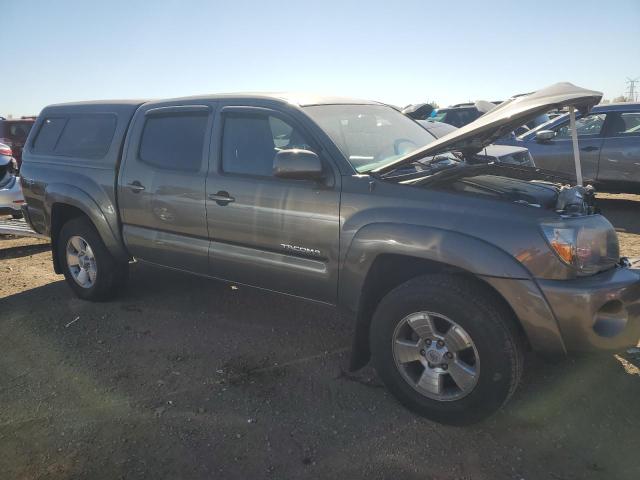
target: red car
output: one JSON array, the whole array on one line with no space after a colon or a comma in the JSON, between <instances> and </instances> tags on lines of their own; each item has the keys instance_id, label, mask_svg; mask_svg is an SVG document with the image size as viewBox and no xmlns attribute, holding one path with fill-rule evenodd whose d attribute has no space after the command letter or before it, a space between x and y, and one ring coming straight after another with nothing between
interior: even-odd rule
<instances>
[{"instance_id":1,"label":"red car","mask_svg":"<svg viewBox=\"0 0 640 480\"><path fill-rule=\"evenodd\" d=\"M5 144L11 148L13 152L13 155L17 162L19 169L22 159L22 149L29 133L35 121L35 117L22 117L19 119L6 119L0 116L0 143Z\"/></svg>"}]
</instances>

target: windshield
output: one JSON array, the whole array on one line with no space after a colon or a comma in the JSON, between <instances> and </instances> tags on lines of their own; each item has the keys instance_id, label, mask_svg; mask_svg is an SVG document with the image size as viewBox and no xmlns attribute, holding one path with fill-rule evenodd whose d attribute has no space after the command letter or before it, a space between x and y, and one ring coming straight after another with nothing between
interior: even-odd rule
<instances>
[{"instance_id":1,"label":"windshield","mask_svg":"<svg viewBox=\"0 0 640 480\"><path fill-rule=\"evenodd\" d=\"M321 105L305 107L305 111L329 136L342 152L357 172L364 173L389 163L434 141L435 137L410 118L388 106L367 104L369 105Z\"/></svg>"}]
</instances>

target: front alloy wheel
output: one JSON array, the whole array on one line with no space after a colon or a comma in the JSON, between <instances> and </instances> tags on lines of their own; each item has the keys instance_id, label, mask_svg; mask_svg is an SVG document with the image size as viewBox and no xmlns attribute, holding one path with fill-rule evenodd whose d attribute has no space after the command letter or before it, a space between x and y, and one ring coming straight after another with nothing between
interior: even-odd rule
<instances>
[{"instance_id":1,"label":"front alloy wheel","mask_svg":"<svg viewBox=\"0 0 640 480\"><path fill-rule=\"evenodd\" d=\"M393 354L396 366L404 379L420 393L435 400L444 401L457 400L469 394L475 386L479 377L480 361L476 347L467 332L459 325L444 315L431 312L416 312L405 317L398 323L393 336Z\"/></svg>"},{"instance_id":2,"label":"front alloy wheel","mask_svg":"<svg viewBox=\"0 0 640 480\"><path fill-rule=\"evenodd\" d=\"M453 274L427 274L412 279L394 288L381 299L373 316L370 328L370 345L373 363L378 374L388 389L403 405L423 416L442 423L460 425L477 422L497 411L514 392L522 371L523 345L513 313L487 285L472 277Z\"/></svg>"}]
</instances>

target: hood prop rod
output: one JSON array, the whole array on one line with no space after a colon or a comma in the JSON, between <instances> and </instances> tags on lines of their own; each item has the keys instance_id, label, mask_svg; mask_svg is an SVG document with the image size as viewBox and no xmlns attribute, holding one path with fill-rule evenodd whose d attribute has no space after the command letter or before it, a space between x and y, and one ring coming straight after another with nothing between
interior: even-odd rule
<instances>
[{"instance_id":1,"label":"hood prop rod","mask_svg":"<svg viewBox=\"0 0 640 480\"><path fill-rule=\"evenodd\" d=\"M575 107L570 105L569 109L570 125L573 150L575 166L577 185L583 186L583 181L580 158L578 140L576 128L576 124Z\"/></svg>"}]
</instances>

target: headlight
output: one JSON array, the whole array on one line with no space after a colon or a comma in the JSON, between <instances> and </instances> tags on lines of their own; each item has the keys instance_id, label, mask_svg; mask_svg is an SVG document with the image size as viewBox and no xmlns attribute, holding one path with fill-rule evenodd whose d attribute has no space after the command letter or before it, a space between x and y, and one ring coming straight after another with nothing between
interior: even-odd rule
<instances>
[{"instance_id":1,"label":"headlight","mask_svg":"<svg viewBox=\"0 0 640 480\"><path fill-rule=\"evenodd\" d=\"M582 217L560 223L542 224L542 231L551 248L563 262L575 268L578 275L590 275L614 266L619 261L619 247L616 232L610 223L603 217L599 215Z\"/></svg>"}]
</instances>

